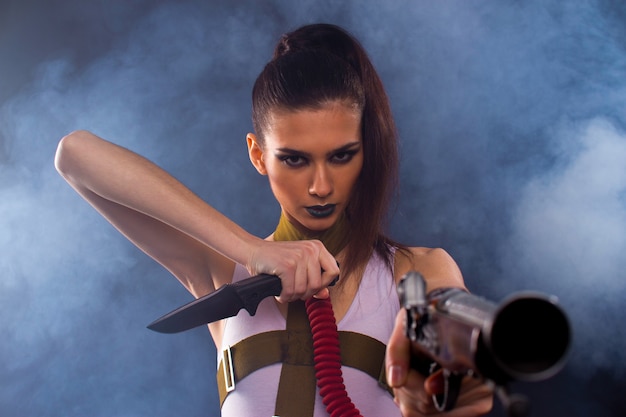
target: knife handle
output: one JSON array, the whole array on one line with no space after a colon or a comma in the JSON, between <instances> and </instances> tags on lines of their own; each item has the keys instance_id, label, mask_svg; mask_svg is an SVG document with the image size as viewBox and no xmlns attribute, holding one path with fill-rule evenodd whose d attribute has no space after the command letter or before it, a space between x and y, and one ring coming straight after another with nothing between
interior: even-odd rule
<instances>
[{"instance_id":1,"label":"knife handle","mask_svg":"<svg viewBox=\"0 0 626 417\"><path fill-rule=\"evenodd\" d=\"M235 284L229 284L239 287L237 292L241 299L244 307L252 317L255 315L258 306L261 300L267 297L280 295L282 288L282 284L280 279L277 275L261 274L240 281Z\"/></svg>"}]
</instances>

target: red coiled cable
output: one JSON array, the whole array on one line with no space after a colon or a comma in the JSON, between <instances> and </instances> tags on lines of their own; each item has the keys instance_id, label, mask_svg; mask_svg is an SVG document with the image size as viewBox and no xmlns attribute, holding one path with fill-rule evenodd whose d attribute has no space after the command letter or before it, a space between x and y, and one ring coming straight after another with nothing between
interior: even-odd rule
<instances>
[{"instance_id":1,"label":"red coiled cable","mask_svg":"<svg viewBox=\"0 0 626 417\"><path fill-rule=\"evenodd\" d=\"M360 411L355 407L347 393L343 380L341 368L341 359L338 332L330 299L321 299L311 298L305 302L307 313L310 322L313 340L313 348L317 385L320 389L322 400L330 417L361 417Z\"/></svg>"}]
</instances>

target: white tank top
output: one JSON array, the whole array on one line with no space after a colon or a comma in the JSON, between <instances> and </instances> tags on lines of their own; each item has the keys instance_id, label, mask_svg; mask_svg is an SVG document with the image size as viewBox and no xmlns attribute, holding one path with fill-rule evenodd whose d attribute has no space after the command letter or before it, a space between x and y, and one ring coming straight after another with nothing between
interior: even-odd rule
<instances>
[{"instance_id":1,"label":"white tank top","mask_svg":"<svg viewBox=\"0 0 626 417\"><path fill-rule=\"evenodd\" d=\"M368 263L356 295L346 314L337 325L339 331L351 331L365 334L387 344L400 306L393 277L382 258L375 254ZM282 364L278 363L257 370L236 384L236 388L227 396L222 407L222 417L256 416L269 417L274 416L276 396ZM342 370L345 385L349 396L364 417L400 416L400 412L388 391L380 387L375 379L361 371L343 366ZM241 310L238 315L226 320L222 345L218 352L218 364L221 359L221 352L227 347L255 334L286 328L286 321L279 311L273 298L269 296L259 304L256 315L252 317L245 310ZM317 388L314 417L328 416ZM244 268L237 264L232 281L236 282L250 276Z\"/></svg>"}]
</instances>

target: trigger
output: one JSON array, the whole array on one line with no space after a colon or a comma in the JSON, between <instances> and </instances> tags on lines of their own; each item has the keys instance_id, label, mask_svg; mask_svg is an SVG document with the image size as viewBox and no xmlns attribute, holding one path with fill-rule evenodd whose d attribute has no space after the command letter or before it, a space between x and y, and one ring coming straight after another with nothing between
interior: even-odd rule
<instances>
[{"instance_id":1,"label":"trigger","mask_svg":"<svg viewBox=\"0 0 626 417\"><path fill-rule=\"evenodd\" d=\"M449 411L453 409L459 396L463 376L462 374L454 373L444 368L442 371L442 375L444 379L444 389L442 393L433 395L432 397L435 406L438 411ZM437 371L441 367L436 363L431 364L431 374Z\"/></svg>"}]
</instances>

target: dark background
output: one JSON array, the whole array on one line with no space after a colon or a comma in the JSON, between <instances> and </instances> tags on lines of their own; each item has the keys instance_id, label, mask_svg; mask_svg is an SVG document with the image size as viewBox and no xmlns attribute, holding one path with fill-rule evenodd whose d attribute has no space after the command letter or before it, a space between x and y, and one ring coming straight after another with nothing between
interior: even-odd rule
<instances>
[{"instance_id":1,"label":"dark background","mask_svg":"<svg viewBox=\"0 0 626 417\"><path fill-rule=\"evenodd\" d=\"M169 274L126 241L77 196L53 169L53 157L58 139L74 129L86 129L135 150L163 166L209 202L256 235L267 236L277 223L278 210L264 178L256 174L247 158L244 136L251 129L249 96L254 79L268 59L278 35L306 23L323 21L342 25L358 37L369 52L388 89L401 134L401 195L394 213L391 235L409 245L442 246L458 261L471 291L498 300L513 291L532 289L557 295L570 318L574 336L567 366L555 379L535 384L516 384L516 389L531 396L535 416L626 416L625 293L626 235L626 3L619 1L297 1L88 1L0 0L0 385L0 416L216 416L215 349L204 327L176 335L160 335L144 328L149 322L192 298ZM491 416L504 415L497 403Z\"/></svg>"}]
</instances>

